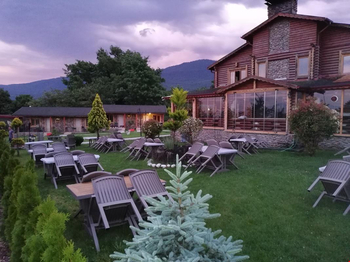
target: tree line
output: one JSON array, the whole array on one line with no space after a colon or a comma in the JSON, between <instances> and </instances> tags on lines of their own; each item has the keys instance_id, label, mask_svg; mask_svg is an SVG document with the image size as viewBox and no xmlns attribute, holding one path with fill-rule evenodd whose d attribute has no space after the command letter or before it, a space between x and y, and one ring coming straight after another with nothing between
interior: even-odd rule
<instances>
[{"instance_id":1,"label":"tree line","mask_svg":"<svg viewBox=\"0 0 350 262\"><path fill-rule=\"evenodd\" d=\"M24 106L41 106L86 107L90 107L97 92L104 104L146 105L156 105L162 103L162 97L168 93L162 85L164 80L161 76L161 70L151 68L148 64L149 60L148 57L142 57L140 53L128 50L124 51L120 48L112 45L108 51L101 48L97 51L97 62L93 63L88 61L77 60L74 64L65 64L64 72L65 76L62 80L68 89L45 92L42 97L35 99L29 95L22 95L18 96L12 101L8 92L0 88L0 114L10 114Z\"/></svg>"}]
</instances>

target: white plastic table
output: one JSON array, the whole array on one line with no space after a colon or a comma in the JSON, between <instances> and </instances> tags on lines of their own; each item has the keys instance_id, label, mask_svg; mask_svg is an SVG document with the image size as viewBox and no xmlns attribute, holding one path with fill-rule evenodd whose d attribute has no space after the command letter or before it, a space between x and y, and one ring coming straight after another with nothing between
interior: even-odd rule
<instances>
[{"instance_id":1,"label":"white plastic table","mask_svg":"<svg viewBox=\"0 0 350 262\"><path fill-rule=\"evenodd\" d=\"M52 152L55 150L51 147L49 147L46 149L47 153ZM27 150L28 153L32 154L33 153L33 149L31 149ZM65 148L68 150L71 148L67 147Z\"/></svg>"},{"instance_id":2,"label":"white plastic table","mask_svg":"<svg viewBox=\"0 0 350 262\"><path fill-rule=\"evenodd\" d=\"M45 140L43 141L38 141L30 142L26 142L25 145L29 147L27 148L30 149L31 145L42 144L46 144L47 148L48 147L50 146L48 145L54 141L49 140Z\"/></svg>"},{"instance_id":3,"label":"white plastic table","mask_svg":"<svg viewBox=\"0 0 350 262\"><path fill-rule=\"evenodd\" d=\"M90 147L94 140L97 140L97 137L84 137L84 140L88 140L89 141L89 145Z\"/></svg>"},{"instance_id":4,"label":"white plastic table","mask_svg":"<svg viewBox=\"0 0 350 262\"><path fill-rule=\"evenodd\" d=\"M248 141L244 138L237 138L235 139L231 139L228 141L235 143L237 146L238 151L238 155L244 159L243 154L243 149L242 151L244 143L245 143Z\"/></svg>"},{"instance_id":5,"label":"white plastic table","mask_svg":"<svg viewBox=\"0 0 350 262\"><path fill-rule=\"evenodd\" d=\"M217 154L220 157L223 164L222 168L217 172L219 172L228 171L227 166L227 160L228 156L235 154L239 153L238 152L236 149L220 148ZM207 146L203 146L201 150L203 152L209 147Z\"/></svg>"},{"instance_id":6,"label":"white plastic table","mask_svg":"<svg viewBox=\"0 0 350 262\"><path fill-rule=\"evenodd\" d=\"M154 152L155 151L157 147L164 146L164 144L162 143L149 142L145 142L144 145L144 147L149 147L150 149L147 154L145 158L145 160L147 160L150 154L151 155L153 156Z\"/></svg>"},{"instance_id":7,"label":"white plastic table","mask_svg":"<svg viewBox=\"0 0 350 262\"><path fill-rule=\"evenodd\" d=\"M122 139L112 138L107 138L107 142L110 143L112 143L113 149L112 148L113 152L117 151L117 146L119 142L123 142L123 141ZM108 152L107 150L106 154Z\"/></svg>"}]
</instances>

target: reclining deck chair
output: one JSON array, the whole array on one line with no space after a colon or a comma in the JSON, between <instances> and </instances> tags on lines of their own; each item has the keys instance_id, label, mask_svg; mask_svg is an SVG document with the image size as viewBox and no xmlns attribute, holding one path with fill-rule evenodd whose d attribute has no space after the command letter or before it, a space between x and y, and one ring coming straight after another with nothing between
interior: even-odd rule
<instances>
[{"instance_id":1,"label":"reclining deck chair","mask_svg":"<svg viewBox=\"0 0 350 262\"><path fill-rule=\"evenodd\" d=\"M231 143L230 143L226 141L221 141L219 144L221 148L230 149L234 149L234 148ZM231 155L229 155L228 161L237 169L238 169L237 165L234 163L234 159L236 155L236 153L235 153ZM225 155L224 157L226 157Z\"/></svg>"},{"instance_id":2,"label":"reclining deck chair","mask_svg":"<svg viewBox=\"0 0 350 262\"><path fill-rule=\"evenodd\" d=\"M57 189L57 180L72 179L74 178L76 183L80 182L79 181L77 177L78 174L79 176L79 171L72 154L68 152L63 152L55 155L54 156L54 160L57 172L53 174L52 179L53 182L56 189Z\"/></svg>"},{"instance_id":3,"label":"reclining deck chair","mask_svg":"<svg viewBox=\"0 0 350 262\"><path fill-rule=\"evenodd\" d=\"M139 140L135 140L129 145L128 145L121 150L120 152L127 152L133 150L136 145L137 145L138 141Z\"/></svg>"},{"instance_id":4,"label":"reclining deck chair","mask_svg":"<svg viewBox=\"0 0 350 262\"><path fill-rule=\"evenodd\" d=\"M159 195L170 199L173 200L166 189L165 188L160 179L156 171L154 170L141 170L133 173L129 176L133 186L140 200L143 207L143 208L147 208L148 204L145 199L146 195L148 197L155 198Z\"/></svg>"},{"instance_id":5,"label":"reclining deck chair","mask_svg":"<svg viewBox=\"0 0 350 262\"><path fill-rule=\"evenodd\" d=\"M206 140L206 142L208 146L213 145L219 146L219 143L214 139L210 139Z\"/></svg>"},{"instance_id":6,"label":"reclining deck chair","mask_svg":"<svg viewBox=\"0 0 350 262\"><path fill-rule=\"evenodd\" d=\"M192 164L196 164L196 162L199 166L196 171L196 173L200 173L205 167L214 169L213 173L209 176L211 177L222 168L223 164L220 158L217 154L220 148L221 147L219 147L215 145L211 145L200 155L194 160L193 160Z\"/></svg>"},{"instance_id":7,"label":"reclining deck chair","mask_svg":"<svg viewBox=\"0 0 350 262\"><path fill-rule=\"evenodd\" d=\"M336 200L341 200L349 202L350 200L350 162L339 160L332 160L334 161L329 161L325 169L312 184L308 189L309 193L313 189L316 184L320 181L324 187L324 191L320 195L314 204L313 208L317 206L323 196L327 196L332 197ZM346 215L350 210L350 204L343 214Z\"/></svg>"},{"instance_id":8,"label":"reclining deck chair","mask_svg":"<svg viewBox=\"0 0 350 262\"><path fill-rule=\"evenodd\" d=\"M33 153L32 152L33 158L34 162L35 160L35 165L37 166L42 164L41 158L44 158L47 153L47 149L45 145L44 145L39 144L34 147L32 147Z\"/></svg>"},{"instance_id":9,"label":"reclining deck chair","mask_svg":"<svg viewBox=\"0 0 350 262\"><path fill-rule=\"evenodd\" d=\"M54 142L56 143L52 143L52 145L51 145L55 153L56 152L67 152L67 150L65 144L61 142Z\"/></svg>"},{"instance_id":10,"label":"reclining deck chair","mask_svg":"<svg viewBox=\"0 0 350 262\"><path fill-rule=\"evenodd\" d=\"M95 244L96 250L99 251L99 244L97 236L96 229L101 228L107 229L113 226L116 226L127 223L131 226L138 227L135 217L141 222L142 218L133 199L129 193L123 177L117 176L106 176L91 180L92 181L95 199L90 200L95 203L90 203L88 215L91 219L90 228ZM132 233L135 234L135 233L132 229Z\"/></svg>"},{"instance_id":11,"label":"reclining deck chair","mask_svg":"<svg viewBox=\"0 0 350 262\"><path fill-rule=\"evenodd\" d=\"M101 165L97 160L94 154L86 153L84 154L78 155L78 161L83 172L81 173L85 174L93 172L98 171L98 167L99 169L100 167L101 171L104 171L103 167Z\"/></svg>"},{"instance_id":12,"label":"reclining deck chair","mask_svg":"<svg viewBox=\"0 0 350 262\"><path fill-rule=\"evenodd\" d=\"M138 161L143 154L145 156L149 153L143 149L144 145L146 141L147 140L143 137L139 139L137 144L136 145L132 150L127 158L132 157L131 160L133 160L137 158Z\"/></svg>"},{"instance_id":13,"label":"reclining deck chair","mask_svg":"<svg viewBox=\"0 0 350 262\"><path fill-rule=\"evenodd\" d=\"M204 144L199 142L195 142L191 147L179 160L180 161L187 159L187 165L186 170L188 166L189 167L192 162L200 153Z\"/></svg>"}]
</instances>

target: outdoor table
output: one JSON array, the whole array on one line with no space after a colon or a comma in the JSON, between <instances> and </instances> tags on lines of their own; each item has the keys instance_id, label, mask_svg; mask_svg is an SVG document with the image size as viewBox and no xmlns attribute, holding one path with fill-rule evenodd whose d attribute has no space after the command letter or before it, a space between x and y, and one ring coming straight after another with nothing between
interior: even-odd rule
<instances>
[{"instance_id":1,"label":"outdoor table","mask_svg":"<svg viewBox=\"0 0 350 262\"><path fill-rule=\"evenodd\" d=\"M107 142L112 144L113 148L113 150L112 148L113 152L117 151L117 146L119 142L123 142L123 141L122 139L112 138L107 138ZM106 154L108 152L107 150Z\"/></svg>"},{"instance_id":2,"label":"outdoor table","mask_svg":"<svg viewBox=\"0 0 350 262\"><path fill-rule=\"evenodd\" d=\"M248 141L244 138L237 138L235 139L231 139L228 141L235 143L237 146L238 151L238 155L244 159L243 155L244 153L242 149L243 149L243 145Z\"/></svg>"},{"instance_id":3,"label":"outdoor table","mask_svg":"<svg viewBox=\"0 0 350 262\"><path fill-rule=\"evenodd\" d=\"M97 137L84 137L84 140L88 140L89 142L89 148L93 142L93 141L97 140Z\"/></svg>"},{"instance_id":4,"label":"outdoor table","mask_svg":"<svg viewBox=\"0 0 350 262\"><path fill-rule=\"evenodd\" d=\"M55 151L54 150L54 149L50 147L49 147L47 148L46 149L47 153ZM33 151L34 150L30 149L26 151L31 155L31 158L33 158ZM68 150L71 148L67 147L65 148Z\"/></svg>"},{"instance_id":5,"label":"outdoor table","mask_svg":"<svg viewBox=\"0 0 350 262\"><path fill-rule=\"evenodd\" d=\"M94 194L92 182L88 182L86 183L82 183L66 185L68 190L75 199L79 201L80 209L77 214L83 211L84 217L84 225L90 235L96 238L96 233L95 229L92 225L93 223L93 218L91 212L89 212L90 208L94 205L96 200ZM129 176L124 176L124 180L130 194L135 191L130 179ZM100 247L95 243L97 251ZM162 180L161 181L165 186L166 181Z\"/></svg>"},{"instance_id":6,"label":"outdoor table","mask_svg":"<svg viewBox=\"0 0 350 262\"><path fill-rule=\"evenodd\" d=\"M150 154L151 156L152 154L152 158L154 153L156 149L157 148L165 145L162 143L149 142L145 142L144 145L144 147L149 147L150 149L147 154L145 158L145 160L147 160Z\"/></svg>"},{"instance_id":7,"label":"outdoor table","mask_svg":"<svg viewBox=\"0 0 350 262\"><path fill-rule=\"evenodd\" d=\"M319 168L319 172L321 172L321 173L325 170L326 166L321 167Z\"/></svg>"},{"instance_id":8,"label":"outdoor table","mask_svg":"<svg viewBox=\"0 0 350 262\"><path fill-rule=\"evenodd\" d=\"M44 167L44 171L46 168L47 172L47 175L51 176L53 175L54 165L55 164L54 157L51 157L47 158L41 158L41 162L42 160ZM78 157L77 155L73 155L74 161L78 162ZM95 155L95 157L98 161L100 157L99 155Z\"/></svg>"},{"instance_id":9,"label":"outdoor table","mask_svg":"<svg viewBox=\"0 0 350 262\"><path fill-rule=\"evenodd\" d=\"M232 155L235 154L239 153L238 152L236 149L222 148L220 148L217 154L220 158L223 164L222 168L218 172L228 171L227 166L227 158ZM201 150L203 152L209 147L207 146L203 146Z\"/></svg>"},{"instance_id":10,"label":"outdoor table","mask_svg":"<svg viewBox=\"0 0 350 262\"><path fill-rule=\"evenodd\" d=\"M50 146L48 145L54 141L48 140L43 140L45 141L41 141L27 142L25 144L26 147L27 145L29 150L31 146L31 145L42 144L46 144L47 148L48 147Z\"/></svg>"}]
</instances>

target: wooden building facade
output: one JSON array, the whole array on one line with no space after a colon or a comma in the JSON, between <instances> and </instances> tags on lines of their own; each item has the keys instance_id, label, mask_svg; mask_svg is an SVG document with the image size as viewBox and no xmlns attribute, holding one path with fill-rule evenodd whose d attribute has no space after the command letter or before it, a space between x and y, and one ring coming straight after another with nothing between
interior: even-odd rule
<instances>
[{"instance_id":1,"label":"wooden building facade","mask_svg":"<svg viewBox=\"0 0 350 262\"><path fill-rule=\"evenodd\" d=\"M328 18L297 14L297 0L286 0L276 1L267 1L269 18L241 37L247 42L208 67L214 73L214 88L206 90L196 91L188 93L188 101L192 108L192 116L203 120L205 128L234 132L273 134L283 135L289 134L288 121L289 112L297 105L299 100L311 95L338 112L341 118L341 126L338 135L350 136L350 24L335 23Z\"/></svg>"}]
</instances>

